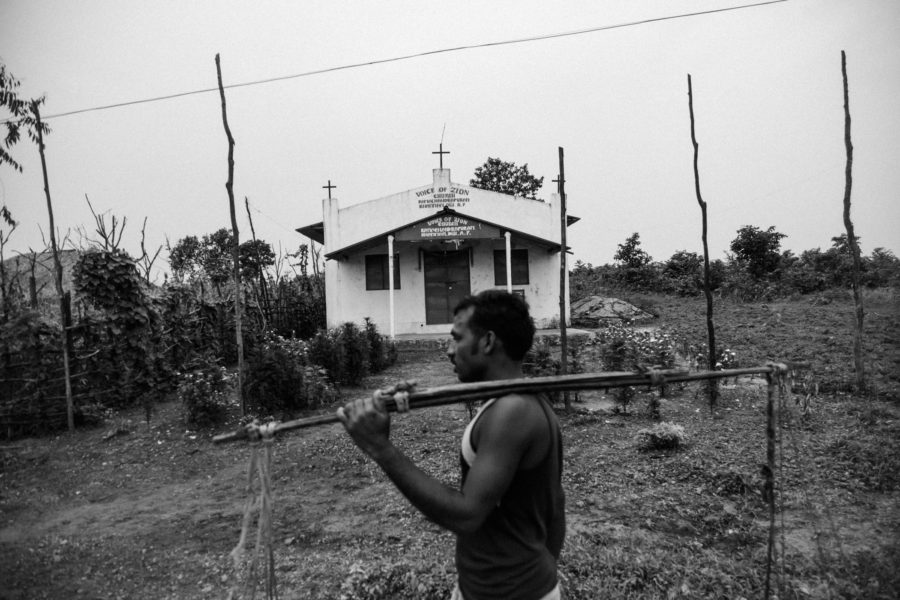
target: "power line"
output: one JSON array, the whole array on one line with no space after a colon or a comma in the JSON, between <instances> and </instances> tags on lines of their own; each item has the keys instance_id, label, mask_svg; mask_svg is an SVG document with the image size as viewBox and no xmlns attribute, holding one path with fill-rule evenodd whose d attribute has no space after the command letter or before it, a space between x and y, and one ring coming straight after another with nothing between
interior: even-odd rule
<instances>
[{"instance_id":1,"label":"power line","mask_svg":"<svg viewBox=\"0 0 900 600\"><path fill-rule=\"evenodd\" d=\"M229 89L259 85L363 67L407 60L446 53L533 42L580 35L621 28L631 27L669 20L687 18L756 7L789 1L787 0L768 0L763 2L653 18L617 24L594 27L567 32L547 34L515 39L451 47L395 57L374 60L314 70L301 73L227 85L222 86ZM52 119L90 112L173 99L219 91L217 87L189 91L166 95L81 109L44 116L43 121ZM14 119L7 119L0 122L7 123Z\"/></svg>"}]
</instances>

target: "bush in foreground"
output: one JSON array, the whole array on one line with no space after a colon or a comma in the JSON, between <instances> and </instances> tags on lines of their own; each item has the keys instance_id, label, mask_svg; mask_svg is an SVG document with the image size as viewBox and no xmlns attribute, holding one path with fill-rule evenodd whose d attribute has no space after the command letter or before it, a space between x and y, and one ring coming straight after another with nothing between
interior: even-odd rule
<instances>
[{"instance_id":1,"label":"bush in foreground","mask_svg":"<svg viewBox=\"0 0 900 600\"><path fill-rule=\"evenodd\" d=\"M384 598L390 598L398 600L443 600L447 595L447 590L452 588L451 577L438 565L427 565L424 569L407 564L376 565L367 567L359 564L354 564L340 588L340 600L378 600Z\"/></svg>"},{"instance_id":2,"label":"bush in foreground","mask_svg":"<svg viewBox=\"0 0 900 600\"><path fill-rule=\"evenodd\" d=\"M378 333L374 324L367 319L365 329L360 329L355 323L347 322L336 328L326 331L319 331L310 342L310 355L313 362L321 366L327 371L329 379L337 385L358 385L366 375L380 371L396 361L397 354L395 346Z\"/></svg>"},{"instance_id":3,"label":"bush in foreground","mask_svg":"<svg viewBox=\"0 0 900 600\"><path fill-rule=\"evenodd\" d=\"M684 445L686 440L686 436L683 427L669 422L660 422L649 428L642 429L637 432L638 444L639 450L644 451L676 450Z\"/></svg>"},{"instance_id":4,"label":"bush in foreground","mask_svg":"<svg viewBox=\"0 0 900 600\"><path fill-rule=\"evenodd\" d=\"M205 357L195 362L195 368L187 372L180 374L177 389L177 396L182 404L187 424L202 427L211 425L221 422L225 418L229 405L229 397L230 377L225 368L219 365L211 357Z\"/></svg>"},{"instance_id":5,"label":"bush in foreground","mask_svg":"<svg viewBox=\"0 0 900 600\"><path fill-rule=\"evenodd\" d=\"M301 339L287 339L270 333L248 359L245 394L255 408L266 414L314 409L331 403L337 396L336 391L328 382L321 368L312 361L309 345Z\"/></svg>"}]
</instances>

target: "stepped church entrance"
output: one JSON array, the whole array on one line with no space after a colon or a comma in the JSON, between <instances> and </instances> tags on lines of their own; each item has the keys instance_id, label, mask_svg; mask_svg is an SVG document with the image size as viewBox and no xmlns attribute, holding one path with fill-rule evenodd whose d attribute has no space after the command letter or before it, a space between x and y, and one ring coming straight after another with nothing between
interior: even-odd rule
<instances>
[{"instance_id":1,"label":"stepped church entrance","mask_svg":"<svg viewBox=\"0 0 900 600\"><path fill-rule=\"evenodd\" d=\"M436 324L453 323L453 308L471 291L470 280L469 249L454 251L424 252L424 276L425 290L426 324Z\"/></svg>"}]
</instances>

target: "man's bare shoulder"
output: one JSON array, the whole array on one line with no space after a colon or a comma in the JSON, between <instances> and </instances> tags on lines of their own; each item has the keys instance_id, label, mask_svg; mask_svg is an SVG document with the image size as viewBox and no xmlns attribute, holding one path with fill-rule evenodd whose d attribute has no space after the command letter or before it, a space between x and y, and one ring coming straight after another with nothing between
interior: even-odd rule
<instances>
[{"instance_id":1,"label":"man's bare shoulder","mask_svg":"<svg viewBox=\"0 0 900 600\"><path fill-rule=\"evenodd\" d=\"M512 427L523 428L522 433L533 431L535 427L543 427L546 422L545 414L540 404L542 400L537 396L532 394L520 394L514 393L497 398L490 410L486 411L484 417L495 424L504 427Z\"/></svg>"}]
</instances>

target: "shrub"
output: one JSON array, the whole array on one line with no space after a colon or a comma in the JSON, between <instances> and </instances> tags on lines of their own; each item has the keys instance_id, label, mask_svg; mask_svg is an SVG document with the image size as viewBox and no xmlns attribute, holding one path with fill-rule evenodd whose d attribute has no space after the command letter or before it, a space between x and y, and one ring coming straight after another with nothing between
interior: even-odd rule
<instances>
[{"instance_id":1,"label":"shrub","mask_svg":"<svg viewBox=\"0 0 900 600\"><path fill-rule=\"evenodd\" d=\"M661 422L649 428L642 429L637 432L639 450L644 451L675 450L683 446L686 440L685 432L682 426L667 422Z\"/></svg>"},{"instance_id":2,"label":"shrub","mask_svg":"<svg viewBox=\"0 0 900 600\"><path fill-rule=\"evenodd\" d=\"M322 367L332 383L340 383L346 379L344 372L344 349L339 340L337 330L321 330L309 341L309 350L312 362Z\"/></svg>"},{"instance_id":3,"label":"shrub","mask_svg":"<svg viewBox=\"0 0 900 600\"><path fill-rule=\"evenodd\" d=\"M367 318L365 330L361 330L355 323L347 322L336 328L326 331L319 331L311 341L309 347L312 362L322 366L333 383L341 385L358 385L366 375L379 371L396 361L396 347L381 336L374 325Z\"/></svg>"},{"instance_id":4,"label":"shrub","mask_svg":"<svg viewBox=\"0 0 900 600\"><path fill-rule=\"evenodd\" d=\"M738 368L738 363L736 353L728 348L726 348L718 351L716 370L724 370Z\"/></svg>"},{"instance_id":5,"label":"shrub","mask_svg":"<svg viewBox=\"0 0 900 600\"><path fill-rule=\"evenodd\" d=\"M96 348L96 352L89 352L85 371L91 388L115 391L104 396L102 403L108 406L125 406L137 402L143 404L149 418L153 402L160 393L168 391L166 387L174 372L169 363L165 348L165 330L158 310L148 293L148 288L140 275L135 261L125 252L118 250L95 250L82 253L73 268L73 281L87 312L72 332L80 334L81 340L73 339L73 345L80 343Z\"/></svg>"},{"instance_id":6,"label":"shrub","mask_svg":"<svg viewBox=\"0 0 900 600\"><path fill-rule=\"evenodd\" d=\"M523 371L526 376L534 377L553 376L561 374L561 361L553 356L552 343L545 339L541 339L533 344L532 348L526 353L523 362ZM584 373L584 342L576 339L569 339L568 346L567 374ZM552 403L558 403L563 397L563 392L552 392L547 394ZM578 398L577 392L569 392L574 394L574 399Z\"/></svg>"},{"instance_id":7,"label":"shrub","mask_svg":"<svg viewBox=\"0 0 900 600\"><path fill-rule=\"evenodd\" d=\"M268 326L273 331L284 337L296 337L308 340L315 336L316 332L326 327L324 280L323 275L306 275L304 261L309 262L309 253L306 246L301 246L298 256L303 273L290 280L282 278L277 282L270 282L269 294L270 298L267 305Z\"/></svg>"},{"instance_id":8,"label":"shrub","mask_svg":"<svg viewBox=\"0 0 900 600\"><path fill-rule=\"evenodd\" d=\"M321 368L311 361L309 345L305 342L297 339L286 339L270 333L250 356L248 361L245 392L259 410L266 414L312 409L329 404L335 400L337 395L334 389L329 385Z\"/></svg>"},{"instance_id":9,"label":"shrub","mask_svg":"<svg viewBox=\"0 0 900 600\"><path fill-rule=\"evenodd\" d=\"M447 597L447 590L452 588L452 580L440 566L433 565L425 569L417 568L407 564L379 565L372 567L365 567L359 564L355 564L350 567L349 574L341 584L339 599L344 600L380 600L384 598L399 600L441 600Z\"/></svg>"},{"instance_id":10,"label":"shrub","mask_svg":"<svg viewBox=\"0 0 900 600\"><path fill-rule=\"evenodd\" d=\"M665 330L653 331L638 331L622 325L615 325L600 331L599 338L601 345L600 359L604 371L624 371L638 370L648 367L663 369L673 368L675 364L677 343L675 335ZM635 395L635 390L631 387L615 388L613 396L621 411L626 412ZM658 406L651 405L651 413L658 412Z\"/></svg>"},{"instance_id":11,"label":"shrub","mask_svg":"<svg viewBox=\"0 0 900 600\"><path fill-rule=\"evenodd\" d=\"M715 370L721 370L734 369L739 367L739 362L736 353L729 348L718 348L716 355L716 361ZM691 361L691 367L701 370L706 370L708 366L708 348L706 344L689 346L689 357Z\"/></svg>"},{"instance_id":12,"label":"shrub","mask_svg":"<svg viewBox=\"0 0 900 600\"><path fill-rule=\"evenodd\" d=\"M527 352L523 362L523 370L526 375L535 377L557 375L560 371L560 361L554 358L552 354L550 345L544 338L533 344L532 348Z\"/></svg>"},{"instance_id":13,"label":"shrub","mask_svg":"<svg viewBox=\"0 0 900 600\"><path fill-rule=\"evenodd\" d=\"M0 391L0 429L9 438L38 434L65 428L67 424L65 406L55 399L64 396L60 332L58 324L36 311L24 311L0 325Z\"/></svg>"},{"instance_id":14,"label":"shrub","mask_svg":"<svg viewBox=\"0 0 900 600\"><path fill-rule=\"evenodd\" d=\"M622 325L613 325L599 332L599 340L602 346L601 359L604 370L610 371L633 370L640 366L668 369L674 367L676 359L676 350L678 343L674 334L664 329L653 331L638 331Z\"/></svg>"},{"instance_id":15,"label":"shrub","mask_svg":"<svg viewBox=\"0 0 900 600\"><path fill-rule=\"evenodd\" d=\"M346 322L338 329L338 339L344 350L345 381L341 382L350 385L357 385L369 372L369 359L370 353L369 342L365 332L352 322Z\"/></svg>"},{"instance_id":16,"label":"shrub","mask_svg":"<svg viewBox=\"0 0 900 600\"><path fill-rule=\"evenodd\" d=\"M178 399L182 402L185 414L187 424L203 427L220 422L225 418L230 405L229 398L230 377L224 367L220 366L212 359L208 357L197 359L195 368L190 371L180 374L177 390Z\"/></svg>"},{"instance_id":17,"label":"shrub","mask_svg":"<svg viewBox=\"0 0 900 600\"><path fill-rule=\"evenodd\" d=\"M397 351L396 344L389 340L385 340L384 336L379 333L374 323L367 316L365 319L364 332L368 344L369 356L368 364L370 373L378 373L396 362L397 356Z\"/></svg>"}]
</instances>

